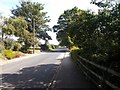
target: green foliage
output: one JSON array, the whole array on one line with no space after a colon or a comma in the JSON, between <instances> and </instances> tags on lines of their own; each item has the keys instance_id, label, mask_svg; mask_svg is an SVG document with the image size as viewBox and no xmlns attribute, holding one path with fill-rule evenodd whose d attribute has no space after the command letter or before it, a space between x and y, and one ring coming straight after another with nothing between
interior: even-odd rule
<instances>
[{"instance_id":1,"label":"green foliage","mask_svg":"<svg viewBox=\"0 0 120 90\"><path fill-rule=\"evenodd\" d=\"M56 45L48 44L48 50L52 50L58 48L58 46Z\"/></svg>"},{"instance_id":2,"label":"green foliage","mask_svg":"<svg viewBox=\"0 0 120 90\"><path fill-rule=\"evenodd\" d=\"M6 34L7 35L13 35L15 31L15 27L13 25L13 19L11 18L5 18L4 20L4 24L2 28L2 33Z\"/></svg>"},{"instance_id":3,"label":"green foliage","mask_svg":"<svg viewBox=\"0 0 120 90\"><path fill-rule=\"evenodd\" d=\"M53 49L55 49L54 45L48 44L42 44L44 45L40 45L42 51L49 51Z\"/></svg>"},{"instance_id":4,"label":"green foliage","mask_svg":"<svg viewBox=\"0 0 120 90\"><path fill-rule=\"evenodd\" d=\"M51 45L49 43L48 45L48 50L52 50L53 49Z\"/></svg>"},{"instance_id":5,"label":"green foliage","mask_svg":"<svg viewBox=\"0 0 120 90\"><path fill-rule=\"evenodd\" d=\"M44 7L43 6L42 4L34 2L22 0L20 3L19 7L18 5L16 9L11 10L12 14L16 17L16 16L19 17L20 16L25 17L25 19L27 22L28 27L27 30L31 33L33 33L33 25L35 28L35 33L38 38L41 38L41 33L43 33L43 31L51 30L50 29L46 23L50 21L49 17L46 16L47 12L43 12ZM45 37L44 35L43 38Z\"/></svg>"},{"instance_id":6,"label":"green foliage","mask_svg":"<svg viewBox=\"0 0 120 90\"><path fill-rule=\"evenodd\" d=\"M42 45L40 45L42 51L48 51L49 49L48 45L44 44Z\"/></svg>"},{"instance_id":7,"label":"green foliage","mask_svg":"<svg viewBox=\"0 0 120 90\"><path fill-rule=\"evenodd\" d=\"M70 51L70 56L71 54L72 59L75 59L73 60L77 59L78 55L79 55L80 49L78 47L74 46L73 46Z\"/></svg>"},{"instance_id":8,"label":"green foliage","mask_svg":"<svg viewBox=\"0 0 120 90\"><path fill-rule=\"evenodd\" d=\"M23 38L25 31L27 27L27 23L23 17L17 17L13 18L5 18L4 20L4 24L2 28L2 33L6 34L7 35L14 35L18 37L22 37Z\"/></svg>"},{"instance_id":9,"label":"green foliage","mask_svg":"<svg viewBox=\"0 0 120 90\"><path fill-rule=\"evenodd\" d=\"M4 44L4 43L0 37L0 53L5 49Z\"/></svg>"},{"instance_id":10,"label":"green foliage","mask_svg":"<svg viewBox=\"0 0 120 90\"><path fill-rule=\"evenodd\" d=\"M57 38L61 45L71 48L71 54L76 57L76 52L78 56L79 55L89 60L95 61L96 63L100 63L104 65L111 66L112 68L111 64L115 66L113 67L118 67L117 63L120 62L120 40L120 14L120 4L116 4L112 6L111 7L110 5L110 1L109 3L105 3L101 1L95 4L101 7L102 7L98 12L98 14L94 14L93 12L89 11L84 11L79 9L75 7L73 9L64 11L64 13L60 15L60 16L58 20L58 25L56 25L52 28L57 32ZM78 50L74 50L73 46L76 46L80 48ZM104 6L102 6L102 4L104 4ZM105 6L105 5L107 5L108 4L108 6ZM92 0L94 1L96 0Z\"/></svg>"},{"instance_id":11,"label":"green foliage","mask_svg":"<svg viewBox=\"0 0 120 90\"><path fill-rule=\"evenodd\" d=\"M14 18L14 22L13 25L18 27L15 27L16 30L15 35L16 36L20 37L19 40L20 43L24 43L25 45L21 48L24 50L26 50L30 48L28 47L38 44L38 41L37 38L45 40L46 41L52 38L45 32L51 29L45 24L51 20L47 19L50 18L46 16L47 12L44 12L42 11L44 8L42 4L28 1L21 0L23 1L21 1L19 6L16 7L18 8L11 10L11 11L14 16L12 17L19 17L15 19ZM33 40L34 38L34 29L35 31L35 37L38 37ZM22 25L22 29L21 27Z\"/></svg>"},{"instance_id":12,"label":"green foliage","mask_svg":"<svg viewBox=\"0 0 120 90\"><path fill-rule=\"evenodd\" d=\"M58 48L58 45L56 45L50 44L52 49L54 49Z\"/></svg>"},{"instance_id":13,"label":"green foliage","mask_svg":"<svg viewBox=\"0 0 120 90\"><path fill-rule=\"evenodd\" d=\"M88 31L85 32L86 29L84 25L85 25L85 21L87 22L87 20L86 20L88 17L92 17L92 15L90 14L87 13L89 12L81 10L76 7L72 8L74 9L64 11L64 13L60 15L59 19L58 20L58 25L56 25L52 28L56 31L57 31L57 38L60 43L60 45L67 46L69 48L70 48L75 45L76 46L77 46L79 42L80 43L84 40L80 40L78 39L83 39L82 35ZM93 29L88 29L91 30Z\"/></svg>"},{"instance_id":14,"label":"green foliage","mask_svg":"<svg viewBox=\"0 0 120 90\"><path fill-rule=\"evenodd\" d=\"M27 28L27 24L26 20L22 17L17 17L13 18L10 18L5 20L4 22L5 24L2 29L3 33L7 35L14 35L20 38L19 39L19 40L23 41L19 43L25 43L26 49L30 47L33 43L32 44L33 40L33 34L26 30ZM4 40L5 46L6 49L15 49L16 51L16 45L15 48L14 48L14 44L13 40L9 39L5 39L7 40ZM11 29L10 27L11 25Z\"/></svg>"},{"instance_id":15,"label":"green foliage","mask_svg":"<svg viewBox=\"0 0 120 90\"><path fill-rule=\"evenodd\" d=\"M26 36L27 23L24 17L17 17L13 19L12 24L14 27L15 28L14 35L21 38L25 38L26 37L25 34Z\"/></svg>"},{"instance_id":16,"label":"green foliage","mask_svg":"<svg viewBox=\"0 0 120 90\"><path fill-rule=\"evenodd\" d=\"M2 53L3 56L8 59L13 59L14 58L16 54L11 50L4 50Z\"/></svg>"},{"instance_id":17,"label":"green foliage","mask_svg":"<svg viewBox=\"0 0 120 90\"><path fill-rule=\"evenodd\" d=\"M20 43L16 42L14 45L14 49L12 50L16 51L19 51L21 49L22 45Z\"/></svg>"},{"instance_id":18,"label":"green foliage","mask_svg":"<svg viewBox=\"0 0 120 90\"><path fill-rule=\"evenodd\" d=\"M41 31L37 36L38 38L46 41L50 40L52 40L52 39L48 34L46 31ZM48 42L44 42L46 43Z\"/></svg>"},{"instance_id":19,"label":"green foliage","mask_svg":"<svg viewBox=\"0 0 120 90\"><path fill-rule=\"evenodd\" d=\"M71 51L78 50L80 50L79 47L73 46L71 49Z\"/></svg>"},{"instance_id":20,"label":"green foliage","mask_svg":"<svg viewBox=\"0 0 120 90\"><path fill-rule=\"evenodd\" d=\"M7 37L9 37L13 35L17 36L18 37L19 37L18 43L19 41L22 45L24 42L24 46L21 48L25 50L29 49L30 46L37 45L38 43L38 38L40 39L44 39L46 41L50 40L51 38L46 32L46 31L50 30L49 26L45 24L51 20L48 19L50 18L46 16L47 12L44 12L42 11L44 8L42 4L33 2L27 1L22 0L20 3L20 5L16 7L16 9L11 10L11 11L13 15L12 17L8 18L4 18L4 24L0 23L0 27L2 28L2 37L3 39L4 35ZM8 40L6 41L5 39L4 43L5 41L5 48L8 49L13 49L12 41ZM19 46L22 47L19 45L14 44L16 45L15 46L14 50L18 49ZM1 20L3 18L1 17L0 17ZM35 33L32 31L35 30Z\"/></svg>"},{"instance_id":21,"label":"green foliage","mask_svg":"<svg viewBox=\"0 0 120 90\"><path fill-rule=\"evenodd\" d=\"M4 43L5 49L9 50L7 49L13 49L14 47L15 41L12 39L6 39L5 41L4 39Z\"/></svg>"}]
</instances>

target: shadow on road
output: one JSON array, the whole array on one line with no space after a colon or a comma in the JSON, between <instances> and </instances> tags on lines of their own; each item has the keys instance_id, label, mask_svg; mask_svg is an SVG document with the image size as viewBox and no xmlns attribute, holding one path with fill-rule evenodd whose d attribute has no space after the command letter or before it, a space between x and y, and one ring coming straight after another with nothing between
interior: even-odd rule
<instances>
[{"instance_id":1,"label":"shadow on road","mask_svg":"<svg viewBox=\"0 0 120 90\"><path fill-rule=\"evenodd\" d=\"M82 73L79 73L71 60L70 57L65 57L65 58L61 60L61 64L59 69L58 69L59 65L57 64L45 64L31 67L27 67L20 70L16 73L10 73L2 74L2 78L3 78L2 82L2 86L5 88L10 88L15 87L15 89L21 89L26 88L24 89L31 88L44 88L46 89L50 83L53 78L54 77L54 81L56 81L55 85L54 83L53 83L51 87L56 89L57 88L84 88L92 90L94 89L94 86L89 82L85 78ZM58 70L58 73L57 71ZM55 75L55 78L54 76Z\"/></svg>"},{"instance_id":2,"label":"shadow on road","mask_svg":"<svg viewBox=\"0 0 120 90\"><path fill-rule=\"evenodd\" d=\"M10 74L11 73L6 74L2 74L3 80L2 79L2 84L5 89L5 87L8 88L12 87L19 88L46 88L50 82L53 77L54 73L55 73L58 66L59 65L53 64L46 64L48 65L43 65L33 66L35 67L24 68L16 73Z\"/></svg>"}]
</instances>

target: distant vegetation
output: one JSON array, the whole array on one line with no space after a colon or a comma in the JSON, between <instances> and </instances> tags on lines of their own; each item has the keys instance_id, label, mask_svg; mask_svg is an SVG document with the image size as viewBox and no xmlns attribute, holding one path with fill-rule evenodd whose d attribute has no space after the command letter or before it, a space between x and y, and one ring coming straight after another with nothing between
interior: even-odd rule
<instances>
[{"instance_id":1,"label":"distant vegetation","mask_svg":"<svg viewBox=\"0 0 120 90\"><path fill-rule=\"evenodd\" d=\"M50 51L54 49L58 48L58 45L46 44L42 44L44 45L40 45L41 49L41 51Z\"/></svg>"}]
</instances>

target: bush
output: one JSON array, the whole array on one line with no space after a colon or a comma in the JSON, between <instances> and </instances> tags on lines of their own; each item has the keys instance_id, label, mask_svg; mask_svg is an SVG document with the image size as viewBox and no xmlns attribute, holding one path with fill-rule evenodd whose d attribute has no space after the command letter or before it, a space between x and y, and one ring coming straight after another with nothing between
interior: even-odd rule
<instances>
[{"instance_id":1,"label":"bush","mask_svg":"<svg viewBox=\"0 0 120 90\"><path fill-rule=\"evenodd\" d=\"M14 45L14 49L12 50L16 51L19 51L21 49L22 45L20 43L16 42Z\"/></svg>"},{"instance_id":2,"label":"bush","mask_svg":"<svg viewBox=\"0 0 120 90\"><path fill-rule=\"evenodd\" d=\"M70 49L70 52L72 59L76 59L80 51L80 49L78 47L74 46Z\"/></svg>"},{"instance_id":3,"label":"bush","mask_svg":"<svg viewBox=\"0 0 120 90\"><path fill-rule=\"evenodd\" d=\"M15 41L12 39L8 39L4 40L4 43L5 49L10 50L8 49L13 49L14 47Z\"/></svg>"},{"instance_id":4,"label":"bush","mask_svg":"<svg viewBox=\"0 0 120 90\"><path fill-rule=\"evenodd\" d=\"M11 50L4 50L2 54L5 58L9 59L13 59L14 58L16 54Z\"/></svg>"},{"instance_id":5,"label":"bush","mask_svg":"<svg viewBox=\"0 0 120 90\"><path fill-rule=\"evenodd\" d=\"M51 50L55 48L51 47L54 45L49 45L51 44L47 45L48 46L48 50Z\"/></svg>"},{"instance_id":6,"label":"bush","mask_svg":"<svg viewBox=\"0 0 120 90\"><path fill-rule=\"evenodd\" d=\"M48 45L44 44L42 45L40 45L42 51L48 51L49 49Z\"/></svg>"}]
</instances>

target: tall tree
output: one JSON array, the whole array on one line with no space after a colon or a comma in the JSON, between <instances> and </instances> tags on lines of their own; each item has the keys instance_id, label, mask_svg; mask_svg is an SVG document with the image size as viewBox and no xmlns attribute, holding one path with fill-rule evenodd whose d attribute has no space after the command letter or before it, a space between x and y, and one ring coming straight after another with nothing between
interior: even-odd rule
<instances>
[{"instance_id":1,"label":"tall tree","mask_svg":"<svg viewBox=\"0 0 120 90\"><path fill-rule=\"evenodd\" d=\"M50 21L49 17L46 16L47 12L43 12L42 10L44 9L43 5L39 3L34 3L36 2L33 3L29 1L25 1L23 0L20 2L20 6L17 6L17 8L12 10L11 11L15 18L16 17L21 16L25 17L25 21L26 20L28 25L28 29L27 29L31 34L33 31L33 27L35 27L35 32L37 37L39 37L42 32L43 31L51 29L45 24Z\"/></svg>"},{"instance_id":2,"label":"tall tree","mask_svg":"<svg viewBox=\"0 0 120 90\"><path fill-rule=\"evenodd\" d=\"M87 42L86 40L88 39L84 37L89 37L93 34L91 33L94 32L94 29L91 24L93 24L95 27L94 23L95 24L94 20L95 21L93 18L94 18L94 14L93 16L91 12L91 15L89 11L85 11L81 10L76 7L72 8L74 9L63 11L65 12L61 15L60 16L58 20L58 25L56 25L52 28L56 31L57 31L57 37L58 41L62 42L60 43L68 44L69 47L74 46L72 45L79 46L85 46L82 44L86 41L88 44L89 40Z\"/></svg>"},{"instance_id":3,"label":"tall tree","mask_svg":"<svg viewBox=\"0 0 120 90\"><path fill-rule=\"evenodd\" d=\"M69 48L73 43L72 37L73 38L75 37L73 36L74 34L69 33L72 32L71 27L72 23L76 21L78 19L73 17L76 15L77 17L77 14L79 11L77 7L75 7L71 10L68 10L64 11L64 13L60 15L59 19L58 17L58 23L57 21L58 25L56 25L53 27L54 31L57 31L57 36L58 42L59 40L61 44L65 43L63 44L68 45Z\"/></svg>"}]
</instances>

